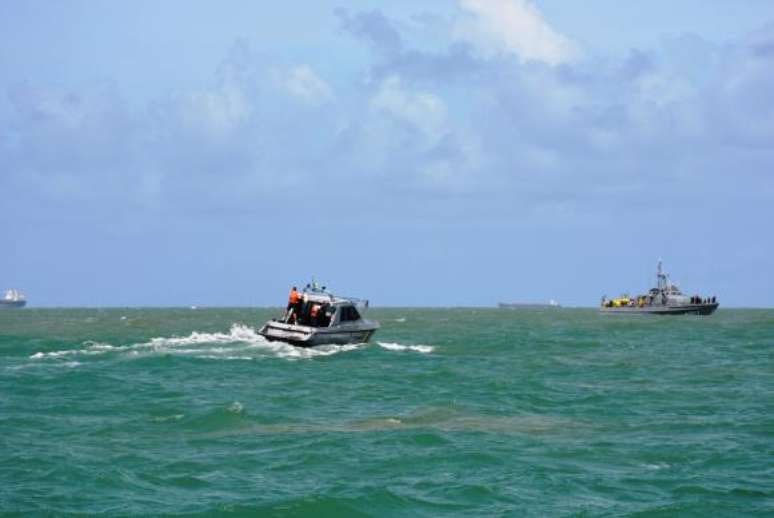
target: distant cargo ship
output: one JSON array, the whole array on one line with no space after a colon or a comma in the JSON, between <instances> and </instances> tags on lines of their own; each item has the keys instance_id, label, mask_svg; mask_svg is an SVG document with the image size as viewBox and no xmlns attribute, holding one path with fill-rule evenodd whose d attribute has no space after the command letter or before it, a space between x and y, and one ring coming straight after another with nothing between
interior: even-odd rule
<instances>
[{"instance_id":1,"label":"distant cargo ship","mask_svg":"<svg viewBox=\"0 0 774 518\"><path fill-rule=\"evenodd\" d=\"M657 268L657 285L646 294L631 297L627 295L612 299L603 296L600 307L600 313L640 313L664 315L679 315L686 314L709 315L713 313L719 305L715 296L705 297L699 295L689 296L682 293L677 285L671 282L668 275L662 271L662 264L659 260Z\"/></svg>"},{"instance_id":2,"label":"distant cargo ship","mask_svg":"<svg viewBox=\"0 0 774 518\"><path fill-rule=\"evenodd\" d=\"M506 303L502 302L498 303L498 308L505 309L548 309L561 308L561 305L556 301L552 299L547 303Z\"/></svg>"},{"instance_id":3,"label":"distant cargo ship","mask_svg":"<svg viewBox=\"0 0 774 518\"><path fill-rule=\"evenodd\" d=\"M0 309L5 308L20 308L26 306L26 299L24 295L20 292L14 289L6 290L4 297L0 301Z\"/></svg>"}]
</instances>

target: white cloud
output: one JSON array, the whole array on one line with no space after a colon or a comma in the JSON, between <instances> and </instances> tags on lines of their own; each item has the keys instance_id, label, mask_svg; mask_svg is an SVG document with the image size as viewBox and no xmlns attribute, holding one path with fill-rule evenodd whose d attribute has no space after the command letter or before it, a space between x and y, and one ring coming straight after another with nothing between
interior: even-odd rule
<instances>
[{"instance_id":1,"label":"white cloud","mask_svg":"<svg viewBox=\"0 0 774 518\"><path fill-rule=\"evenodd\" d=\"M285 91L307 103L312 104L320 104L331 99L333 95L331 87L321 78L308 65L301 65L287 70L275 70L274 75L275 79Z\"/></svg>"},{"instance_id":2,"label":"white cloud","mask_svg":"<svg viewBox=\"0 0 774 518\"><path fill-rule=\"evenodd\" d=\"M232 85L227 85L217 90L209 91L195 92L174 96L182 123L191 130L202 132L218 137L224 137L248 119L252 111L252 106L240 88Z\"/></svg>"},{"instance_id":3,"label":"white cloud","mask_svg":"<svg viewBox=\"0 0 774 518\"><path fill-rule=\"evenodd\" d=\"M456 28L457 37L470 43L487 53L508 52L516 54L523 62L538 61L554 65L572 61L579 53L574 44L565 36L557 32L546 22L537 8L527 0L460 0L461 7L474 16L460 21Z\"/></svg>"},{"instance_id":4,"label":"white cloud","mask_svg":"<svg viewBox=\"0 0 774 518\"><path fill-rule=\"evenodd\" d=\"M371 101L371 107L377 110L386 112L400 121L418 129L427 136L433 139L439 138L445 130L447 125L447 113L446 106L440 98L430 93L424 92L414 92L406 89L397 76L391 76L383 81Z\"/></svg>"}]
</instances>

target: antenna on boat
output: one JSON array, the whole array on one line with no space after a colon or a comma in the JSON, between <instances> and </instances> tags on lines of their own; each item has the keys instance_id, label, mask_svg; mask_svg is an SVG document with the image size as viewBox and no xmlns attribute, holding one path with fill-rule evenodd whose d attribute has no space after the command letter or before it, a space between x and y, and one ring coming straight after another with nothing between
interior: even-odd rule
<instances>
[{"instance_id":1,"label":"antenna on boat","mask_svg":"<svg viewBox=\"0 0 774 518\"><path fill-rule=\"evenodd\" d=\"M663 273L662 264L662 260L663 259L659 258L657 266L657 288L662 291L668 287L667 278L666 274Z\"/></svg>"}]
</instances>

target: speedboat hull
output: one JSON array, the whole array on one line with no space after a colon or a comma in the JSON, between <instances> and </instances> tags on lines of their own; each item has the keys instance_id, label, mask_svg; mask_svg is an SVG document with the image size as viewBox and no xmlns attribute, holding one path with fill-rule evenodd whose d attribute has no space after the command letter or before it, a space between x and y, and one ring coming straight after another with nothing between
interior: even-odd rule
<instances>
[{"instance_id":1,"label":"speedboat hull","mask_svg":"<svg viewBox=\"0 0 774 518\"><path fill-rule=\"evenodd\" d=\"M711 315L717 308L719 303L710 303L706 304L665 305L626 306L618 307L600 307L600 313L628 314L645 314L668 315L683 315L687 314L700 315Z\"/></svg>"},{"instance_id":2,"label":"speedboat hull","mask_svg":"<svg viewBox=\"0 0 774 518\"><path fill-rule=\"evenodd\" d=\"M337 344L337 345L367 342L378 328L378 324L374 322L364 323L358 326L346 327L342 326L323 328L292 324L274 321L269 321L259 330L259 334L268 340L285 342L296 346L307 347L326 344Z\"/></svg>"}]
</instances>

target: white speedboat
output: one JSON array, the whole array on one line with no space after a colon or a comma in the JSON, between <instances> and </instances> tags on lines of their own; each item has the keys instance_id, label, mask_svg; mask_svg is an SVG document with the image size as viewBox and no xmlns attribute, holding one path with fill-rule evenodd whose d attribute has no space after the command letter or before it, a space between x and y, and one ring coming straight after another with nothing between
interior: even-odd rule
<instances>
[{"instance_id":1,"label":"white speedboat","mask_svg":"<svg viewBox=\"0 0 774 518\"><path fill-rule=\"evenodd\" d=\"M299 302L287 310L283 317L270 320L259 330L259 334L269 340L287 342L297 346L307 347L325 344L346 344L367 342L373 334L380 326L378 322L363 318L362 314L368 307L368 301L353 298L336 296L313 283L304 289Z\"/></svg>"}]
</instances>

